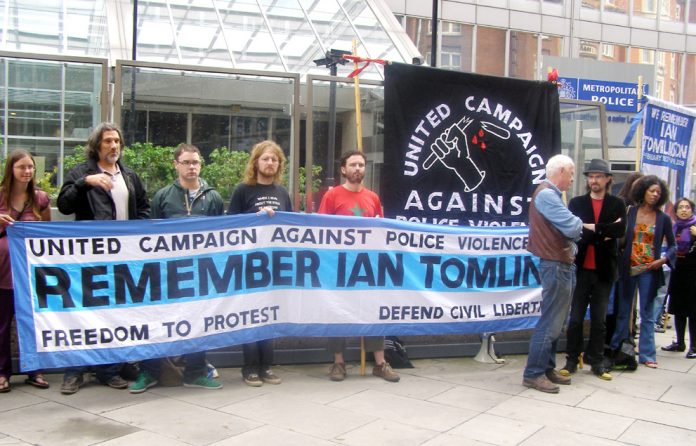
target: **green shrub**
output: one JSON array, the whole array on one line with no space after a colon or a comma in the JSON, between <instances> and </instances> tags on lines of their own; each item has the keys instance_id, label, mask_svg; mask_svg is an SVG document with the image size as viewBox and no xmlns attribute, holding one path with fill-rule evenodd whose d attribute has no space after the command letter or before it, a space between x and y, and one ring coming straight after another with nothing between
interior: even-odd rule
<instances>
[{"instance_id":1,"label":"green shrub","mask_svg":"<svg viewBox=\"0 0 696 446\"><path fill-rule=\"evenodd\" d=\"M228 203L235 186L242 181L246 165L250 155L244 151L235 151L224 147L213 149L209 157L209 162L204 164L201 173L201 177L203 178L220 193L224 201Z\"/></svg>"},{"instance_id":2,"label":"green shrub","mask_svg":"<svg viewBox=\"0 0 696 446\"><path fill-rule=\"evenodd\" d=\"M136 143L129 147L125 147L123 153L124 164L137 172L143 183L150 198L161 188L173 182L176 174L172 163L175 147L167 147L155 146L150 143ZM220 193L224 201L228 201L236 185L242 181L245 168L249 158L249 153L242 151L237 151L224 147L213 149L208 160L204 160L200 176ZM72 154L64 158L64 174L86 159L83 146L76 146ZM55 199L60 188L52 185L52 181L57 171L48 172L39 181L39 186ZM301 211L304 206L304 187L306 179L304 165L299 170L298 188L302 199ZM321 177L322 167L314 165L313 170L313 191L318 191L322 181ZM284 184L287 188L289 166L285 167Z\"/></svg>"}]
</instances>

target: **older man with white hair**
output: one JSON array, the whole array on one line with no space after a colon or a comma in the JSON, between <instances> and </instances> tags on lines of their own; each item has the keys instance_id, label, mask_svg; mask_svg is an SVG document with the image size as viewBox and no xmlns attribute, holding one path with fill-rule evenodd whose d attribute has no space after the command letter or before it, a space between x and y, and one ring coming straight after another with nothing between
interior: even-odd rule
<instances>
[{"instance_id":1,"label":"older man with white hair","mask_svg":"<svg viewBox=\"0 0 696 446\"><path fill-rule=\"evenodd\" d=\"M529 210L529 231L528 250L540 258L539 269L541 279L542 291L541 315L530 340L528 359L524 372L523 385L547 393L559 393L558 384L568 385L571 381L570 377L562 376L555 368L556 345L567 317L576 281L576 269L574 261L577 250L575 241L580 239L583 226L581 219L571 213L563 202L562 193L569 189L574 179L575 169L573 161L565 155L557 155L550 158L546 165L546 179L538 186L533 195Z\"/></svg>"}]
</instances>

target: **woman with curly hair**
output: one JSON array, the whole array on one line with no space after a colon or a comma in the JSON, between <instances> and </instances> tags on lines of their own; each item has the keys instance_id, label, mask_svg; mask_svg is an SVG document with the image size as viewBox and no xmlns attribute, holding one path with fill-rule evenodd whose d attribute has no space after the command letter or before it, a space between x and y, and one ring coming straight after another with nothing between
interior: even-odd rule
<instances>
[{"instance_id":1,"label":"woman with curly hair","mask_svg":"<svg viewBox=\"0 0 696 446\"><path fill-rule=\"evenodd\" d=\"M619 261L618 308L615 331L610 346L616 350L622 341L629 337L629 320L632 313L633 296L637 287L639 296L640 329L639 346L639 362L650 368L657 368L654 333L655 325L655 299L658 288L665 283L662 267L666 262L671 268L676 262L676 245L670 217L660 209L666 203L669 194L668 187L664 181L653 175L643 177L636 182L631 192L635 206L630 206L627 212L626 238L623 253ZM660 257L663 241L666 241L667 251L666 257Z\"/></svg>"}]
</instances>

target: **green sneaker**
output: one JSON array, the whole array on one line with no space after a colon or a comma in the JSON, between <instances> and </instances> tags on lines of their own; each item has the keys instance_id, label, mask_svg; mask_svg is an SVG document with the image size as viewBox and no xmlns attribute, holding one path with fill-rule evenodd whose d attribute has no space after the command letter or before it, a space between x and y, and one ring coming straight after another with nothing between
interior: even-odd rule
<instances>
[{"instance_id":1,"label":"green sneaker","mask_svg":"<svg viewBox=\"0 0 696 446\"><path fill-rule=\"evenodd\" d=\"M152 377L149 373L145 372L140 372L136 380L129 387L129 392L133 394L137 394L145 392L148 389L158 384L158 381Z\"/></svg>"},{"instance_id":2,"label":"green sneaker","mask_svg":"<svg viewBox=\"0 0 696 446\"><path fill-rule=\"evenodd\" d=\"M221 389L223 386L221 383L214 379L208 377L203 375L190 382L184 381L183 386L193 388L201 388L211 390Z\"/></svg>"}]
</instances>

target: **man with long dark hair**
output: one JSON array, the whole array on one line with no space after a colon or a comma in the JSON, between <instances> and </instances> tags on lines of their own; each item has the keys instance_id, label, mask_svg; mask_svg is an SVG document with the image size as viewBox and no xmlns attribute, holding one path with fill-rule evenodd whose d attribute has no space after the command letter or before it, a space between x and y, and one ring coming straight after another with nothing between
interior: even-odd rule
<instances>
[{"instance_id":1,"label":"man with long dark hair","mask_svg":"<svg viewBox=\"0 0 696 446\"><path fill-rule=\"evenodd\" d=\"M123 220L148 219L150 212L150 207L146 192L138 175L131 169L122 164L121 159L124 146L121 130L115 125L110 123L101 123L91 132L85 149L87 160L70 170L60 191L57 202L60 212L67 215L75 214L75 220ZM116 389L126 389L128 384L119 374L119 364L95 366L97 379L102 383ZM76 367L66 369L61 390L63 394L75 394L84 383L83 374L88 367Z\"/></svg>"}]
</instances>

